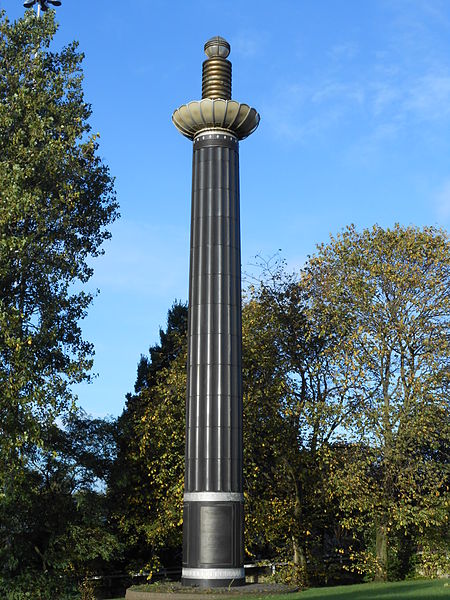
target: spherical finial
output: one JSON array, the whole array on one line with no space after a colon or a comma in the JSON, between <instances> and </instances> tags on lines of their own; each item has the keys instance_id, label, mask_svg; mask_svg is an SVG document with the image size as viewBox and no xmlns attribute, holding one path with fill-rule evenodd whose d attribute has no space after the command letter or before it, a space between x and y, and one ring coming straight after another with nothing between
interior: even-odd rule
<instances>
[{"instance_id":1,"label":"spherical finial","mask_svg":"<svg viewBox=\"0 0 450 600\"><path fill-rule=\"evenodd\" d=\"M206 42L204 46L204 50L208 58L220 57L226 59L230 53L230 46L228 42L223 38L219 36L215 36Z\"/></svg>"}]
</instances>

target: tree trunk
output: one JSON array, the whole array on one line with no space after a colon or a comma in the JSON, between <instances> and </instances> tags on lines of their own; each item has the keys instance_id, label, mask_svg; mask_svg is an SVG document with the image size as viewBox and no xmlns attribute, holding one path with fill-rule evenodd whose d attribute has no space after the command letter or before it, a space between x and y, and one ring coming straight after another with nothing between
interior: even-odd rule
<instances>
[{"instance_id":1,"label":"tree trunk","mask_svg":"<svg viewBox=\"0 0 450 600\"><path fill-rule=\"evenodd\" d=\"M44 554L40 551L38 547L35 544L34 549L40 558L42 562L42 568L43 572L47 572L46 558Z\"/></svg>"},{"instance_id":2,"label":"tree trunk","mask_svg":"<svg viewBox=\"0 0 450 600\"><path fill-rule=\"evenodd\" d=\"M388 544L386 526L384 525L377 524L376 529L376 556L378 565L377 566L377 571L375 577L376 581L386 581L387 579L388 554L387 550L388 548Z\"/></svg>"},{"instance_id":3,"label":"tree trunk","mask_svg":"<svg viewBox=\"0 0 450 600\"><path fill-rule=\"evenodd\" d=\"M297 539L293 535L292 539L293 547L293 560L294 566L304 568L306 571L306 556L304 550L300 544L299 544Z\"/></svg>"},{"instance_id":4,"label":"tree trunk","mask_svg":"<svg viewBox=\"0 0 450 600\"><path fill-rule=\"evenodd\" d=\"M302 588L306 586L308 582L307 565L305 549L299 542L298 538L294 533L292 536L293 552L294 574L294 583ZM302 516L301 513L300 487L297 481L293 476L295 488L295 501L294 512L295 518L297 525L300 521Z\"/></svg>"},{"instance_id":5,"label":"tree trunk","mask_svg":"<svg viewBox=\"0 0 450 600\"><path fill-rule=\"evenodd\" d=\"M293 570L291 583L294 583L302 589L308 585L308 580L307 563L305 550L303 546L299 544L298 539L294 536L292 536L293 550L293 558L294 566Z\"/></svg>"}]
</instances>

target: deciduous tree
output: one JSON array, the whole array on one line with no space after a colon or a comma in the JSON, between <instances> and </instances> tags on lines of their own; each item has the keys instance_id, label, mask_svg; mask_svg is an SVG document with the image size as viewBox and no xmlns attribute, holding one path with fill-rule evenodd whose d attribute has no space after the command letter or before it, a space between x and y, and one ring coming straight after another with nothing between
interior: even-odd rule
<instances>
[{"instance_id":1,"label":"deciduous tree","mask_svg":"<svg viewBox=\"0 0 450 600\"><path fill-rule=\"evenodd\" d=\"M396 226L391 230L377 226L360 233L352 226L320 248L307 265L306 283L313 305L336 333L336 350L342 371L334 370L336 385L347 388L346 401L354 407L344 420L349 444L345 464L338 460L333 480L333 489L345 513L344 523L349 527L360 527L373 532L373 551L363 554L361 567L385 579L399 549L394 540L412 536L420 546L437 529L445 527L448 519L444 498L448 483L445 464L449 446L449 383L450 251L448 235L443 231L432 227L419 228Z\"/></svg>"},{"instance_id":2,"label":"deciduous tree","mask_svg":"<svg viewBox=\"0 0 450 600\"><path fill-rule=\"evenodd\" d=\"M313 309L303 283L303 273L288 275L282 263L269 264L265 264L261 281L250 290L250 300L244 307L243 319L244 365L245 464L248 501L246 514L248 547L258 553L258 544L268 551L291 559L300 582L311 576L324 579L323 559L335 537L333 520L326 492L326 466L321 452L337 439L348 406L345 400L345 382L335 383L335 335L322 315Z\"/></svg>"},{"instance_id":3,"label":"deciduous tree","mask_svg":"<svg viewBox=\"0 0 450 600\"><path fill-rule=\"evenodd\" d=\"M39 20L29 10L21 20L10 22L3 11L0 16L0 461L5 469L20 460L22 447L30 442L41 443L42 429L72 407L71 385L89 378L93 350L91 344L83 340L79 323L92 300L92 295L81 290L92 274L91 258L100 255L102 242L109 237L107 226L117 217L112 178L97 153L97 136L90 133L89 118L92 110L82 94L82 57L75 42L57 53L49 50L56 28L53 11L49 11Z\"/></svg>"},{"instance_id":4,"label":"deciduous tree","mask_svg":"<svg viewBox=\"0 0 450 600\"><path fill-rule=\"evenodd\" d=\"M114 455L113 423L104 420L92 419L79 412L65 419L63 429L54 425L46 429L40 449L34 444L26 444L21 450L26 453L26 464L10 474L0 493L0 594L2 598L66 598L65 592L77 587L77 581L88 573L101 572L119 551L119 544L109 523L104 488Z\"/></svg>"}]
</instances>

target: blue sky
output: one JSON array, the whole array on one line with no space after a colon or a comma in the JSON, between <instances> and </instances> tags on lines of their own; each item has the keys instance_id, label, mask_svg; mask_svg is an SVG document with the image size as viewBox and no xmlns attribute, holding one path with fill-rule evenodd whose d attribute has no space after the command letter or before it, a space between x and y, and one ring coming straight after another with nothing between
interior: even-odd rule
<instances>
[{"instance_id":1,"label":"blue sky","mask_svg":"<svg viewBox=\"0 0 450 600\"><path fill-rule=\"evenodd\" d=\"M60 29L55 40L55 48L76 38L85 54L85 99L93 105L92 128L101 133L100 153L114 175L122 217L112 228L113 239L105 245L105 255L94 262L95 273L89 288L102 290L82 325L86 338L95 344L95 382L76 388L82 408L96 416L121 414L125 394L133 389L138 359L158 338L159 326L165 325L167 311L174 299L187 299L192 144L178 133L171 122L171 112L181 104L201 97L201 67L204 41L217 34L230 41L233 67L233 98L253 105L261 114L260 128L240 145L242 270L252 272L256 254L267 258L279 250L291 268L299 268L316 245L352 222L360 229L377 223L385 227L395 224L450 226L450 2L443 0L230 0L226 2L141 0L64 0L57 12ZM11 19L24 14L21 0L0 0Z\"/></svg>"}]
</instances>

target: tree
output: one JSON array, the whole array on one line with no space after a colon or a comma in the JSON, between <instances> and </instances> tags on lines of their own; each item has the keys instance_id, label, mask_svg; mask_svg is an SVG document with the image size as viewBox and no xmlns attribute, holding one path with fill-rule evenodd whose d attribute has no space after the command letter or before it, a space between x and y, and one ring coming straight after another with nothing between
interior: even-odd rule
<instances>
[{"instance_id":1,"label":"tree","mask_svg":"<svg viewBox=\"0 0 450 600\"><path fill-rule=\"evenodd\" d=\"M318 312L312 309L303 281L303 274L287 274L283 262L271 261L262 264L263 272L260 281L250 288L250 298L243 308L244 417L247 544L251 553L267 553L292 560L294 576L300 584L310 578L325 580L339 575L323 568L324 557L334 546L336 521L331 518L333 510L326 492L327 466L323 459L323 452L336 440L348 406L345 401L345 387L334 383L335 334Z\"/></svg>"},{"instance_id":2,"label":"tree","mask_svg":"<svg viewBox=\"0 0 450 600\"><path fill-rule=\"evenodd\" d=\"M53 10L38 20L30 10L21 20L11 23L3 11L0 17L0 341L0 475L18 464L24 456L24 445L42 442L45 428L73 406L72 384L88 379L93 350L91 344L83 340L79 324L92 300L92 295L80 290L93 273L89 258L102 254L101 245L110 235L106 228L118 215L111 175L97 154L97 135L90 134L89 118L92 110L83 97L81 64L83 59L75 42L59 52L50 52L49 47L56 30Z\"/></svg>"},{"instance_id":3,"label":"tree","mask_svg":"<svg viewBox=\"0 0 450 600\"><path fill-rule=\"evenodd\" d=\"M146 567L151 573L161 565L180 564L184 468L185 426L186 363L187 355L187 306L176 301L169 311L166 330L160 329L160 342L149 348L149 358L142 356L139 362L134 395L128 394L125 408L118 420L117 437L118 454L109 484L109 497L121 535L128 544L129 564L137 568Z\"/></svg>"},{"instance_id":4,"label":"tree","mask_svg":"<svg viewBox=\"0 0 450 600\"><path fill-rule=\"evenodd\" d=\"M417 550L437 530L447 527L445 500L449 431L449 380L450 252L448 236L444 231L431 227L420 228L395 226L392 230L376 226L359 234L352 225L326 245L322 245L307 265L305 282L313 307L336 333L336 364L343 368L334 370L335 385L346 390L346 401L353 407L346 419L348 450L336 460L332 487L345 515L343 522L346 526L373 532L372 545L360 558L359 567L383 579L388 577L402 548L395 540L414 538Z\"/></svg>"},{"instance_id":5,"label":"tree","mask_svg":"<svg viewBox=\"0 0 450 600\"><path fill-rule=\"evenodd\" d=\"M3 486L0 498L0 595L7 598L64 598L83 576L103 571L119 550L119 545L110 525L104 489L114 454L113 423L97 419L90 419L80 412L67 417L62 428L54 425L46 429L42 449L33 444L26 445L27 464L11 475Z\"/></svg>"},{"instance_id":6,"label":"tree","mask_svg":"<svg viewBox=\"0 0 450 600\"><path fill-rule=\"evenodd\" d=\"M286 275L280 267L252 293L243 310L244 450L244 488L246 499L246 545L249 556L293 557L294 569L305 579L308 561L315 560L310 570L317 578L318 564L333 533L332 512L324 489L326 477L325 466L320 453L334 435L342 416L342 395L327 382L332 335L321 335L319 325L306 315L304 292L297 279ZM135 568L145 565L152 571L162 563L167 566L180 558L182 498L184 462L187 307L175 303L168 315L167 331L160 330L160 343L150 348L149 357L140 357L134 395L128 395L126 407L118 422L118 456L109 485L109 496L123 540L128 542L130 561Z\"/></svg>"}]
</instances>

